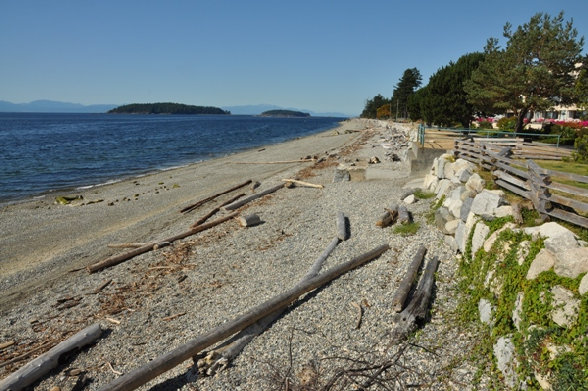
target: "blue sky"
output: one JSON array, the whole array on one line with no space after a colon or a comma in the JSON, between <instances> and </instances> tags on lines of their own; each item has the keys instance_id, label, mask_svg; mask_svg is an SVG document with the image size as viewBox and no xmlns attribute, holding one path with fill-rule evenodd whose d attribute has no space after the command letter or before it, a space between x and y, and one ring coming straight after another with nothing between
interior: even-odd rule
<instances>
[{"instance_id":1,"label":"blue sky","mask_svg":"<svg viewBox=\"0 0 588 391\"><path fill-rule=\"evenodd\" d=\"M267 103L322 112L331 111L353 114L361 112L366 100L380 93L388 97L405 69L415 67L422 73L424 85L436 70L466 53L482 50L489 36L501 38L504 24L508 21L515 27L528 21L533 14L544 11L554 16L563 9L566 19L572 18L579 35L588 37L588 0L533 0L387 1L254 1L152 1L146 0L59 1L1 0L0 6L0 99L22 104L39 98L87 104L169 101L199 105L225 106Z\"/></svg>"}]
</instances>

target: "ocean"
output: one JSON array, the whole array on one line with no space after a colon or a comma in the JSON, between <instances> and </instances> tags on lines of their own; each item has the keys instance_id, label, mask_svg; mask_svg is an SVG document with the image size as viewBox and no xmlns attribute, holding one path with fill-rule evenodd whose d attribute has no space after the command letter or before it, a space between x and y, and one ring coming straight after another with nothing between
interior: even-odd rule
<instances>
[{"instance_id":1,"label":"ocean","mask_svg":"<svg viewBox=\"0 0 588 391\"><path fill-rule=\"evenodd\" d=\"M0 203L16 201L52 192L93 186L201 161L264 145L273 144L335 128L344 118L326 117L278 118L238 115L142 115L107 114L19 113L0 113Z\"/></svg>"}]
</instances>

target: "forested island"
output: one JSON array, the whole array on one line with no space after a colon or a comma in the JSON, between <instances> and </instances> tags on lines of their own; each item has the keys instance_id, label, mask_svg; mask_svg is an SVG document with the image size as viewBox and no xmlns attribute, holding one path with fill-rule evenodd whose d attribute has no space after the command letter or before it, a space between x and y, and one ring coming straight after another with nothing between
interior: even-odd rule
<instances>
[{"instance_id":1,"label":"forested island","mask_svg":"<svg viewBox=\"0 0 588 391\"><path fill-rule=\"evenodd\" d=\"M125 114L224 114L230 114L230 111L225 111L218 107L198 106L166 102L161 103L138 103L123 105L108 111L108 113Z\"/></svg>"},{"instance_id":2,"label":"forested island","mask_svg":"<svg viewBox=\"0 0 588 391\"><path fill-rule=\"evenodd\" d=\"M298 112L300 111L286 110L280 109L278 110L269 110L264 112L260 114L260 116L267 117L310 117L310 113Z\"/></svg>"}]
</instances>

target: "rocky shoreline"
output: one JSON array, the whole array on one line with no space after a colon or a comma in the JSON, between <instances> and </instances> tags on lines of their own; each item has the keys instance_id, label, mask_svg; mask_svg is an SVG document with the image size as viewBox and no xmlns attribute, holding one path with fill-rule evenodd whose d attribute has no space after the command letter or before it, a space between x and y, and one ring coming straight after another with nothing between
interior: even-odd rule
<instances>
[{"instance_id":1,"label":"rocky shoreline","mask_svg":"<svg viewBox=\"0 0 588 391\"><path fill-rule=\"evenodd\" d=\"M391 248L377 258L297 300L266 331L251 341L227 369L210 376L198 373L198 366L190 359L143 386L139 389L225 390L312 389L349 389L372 382L375 389L417 387L427 389L487 389L498 385L489 373L481 373L473 361L479 332L460 323L457 249L442 231L429 224L431 200L405 196L423 185L423 178L411 175L411 132L406 127L376 121L354 120L342 123L341 128L317 136L251 152L166 174L172 178L154 177L120 185L99 197L118 199L142 186L147 190L129 202L121 221L136 221L92 241L76 240L82 247L60 251L56 257L27 272L26 268L2 277L2 295L0 345L0 364L30 351L29 359L91 324L98 323L104 331L97 342L71 356L33 387L37 389L96 389L192 339L243 314L247 310L296 285L337 233L337 213L343 211L349 222L349 239L338 244L323 266L322 272L386 243ZM321 189L298 186L279 190L239 208L241 215L257 214L263 223L245 229L233 220L90 275L83 267L121 250L107 249L108 243L156 241L185 230L193 221L236 194L225 194L185 216L177 212L191 201L201 199L248 178L262 183L256 192L275 186L284 178L293 178L325 186ZM397 320L392 298L420 245L427 247L426 259L440 258L430 316L407 341L392 337ZM414 234L403 236L394 225L382 228L375 223L390 204L405 204L418 228ZM316 155L316 161L286 165L234 164L228 167L228 161L250 162L286 160ZM52 275L51 281L24 292L20 283L46 272ZM32 214L48 204L2 211L2 220L28 209ZM0 367L0 379L22 366L25 359ZM96 208L95 214L108 213L107 203L84 205L77 210ZM59 211L75 210L79 207L61 206ZM77 219L93 219L78 212ZM142 219L129 215L134 210Z\"/></svg>"}]
</instances>

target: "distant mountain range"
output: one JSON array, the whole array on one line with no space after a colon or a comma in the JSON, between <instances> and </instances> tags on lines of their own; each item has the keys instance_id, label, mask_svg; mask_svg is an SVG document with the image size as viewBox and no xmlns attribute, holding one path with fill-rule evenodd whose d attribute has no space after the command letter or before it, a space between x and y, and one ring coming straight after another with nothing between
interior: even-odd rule
<instances>
[{"instance_id":1,"label":"distant mountain range","mask_svg":"<svg viewBox=\"0 0 588 391\"><path fill-rule=\"evenodd\" d=\"M27 103L16 103L0 100L0 112L41 112L46 113L50 112L61 113L104 113L119 106L116 104L107 104L85 105L75 103L46 100L37 100ZM223 106L222 109L230 111L233 115L258 115L269 110L289 110L306 112L313 116L336 117L349 117L352 115L336 112L315 112L310 110L287 107L283 107L269 104L258 104L255 105Z\"/></svg>"},{"instance_id":2,"label":"distant mountain range","mask_svg":"<svg viewBox=\"0 0 588 391\"><path fill-rule=\"evenodd\" d=\"M18 103L20 104L0 100L0 112L41 112L45 113L49 112L70 113L104 113L118 106L117 105L111 104L85 105L75 103L46 100L38 100L27 103Z\"/></svg>"}]
</instances>

